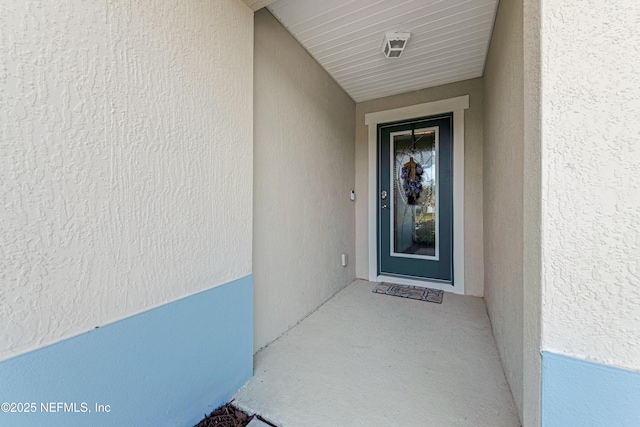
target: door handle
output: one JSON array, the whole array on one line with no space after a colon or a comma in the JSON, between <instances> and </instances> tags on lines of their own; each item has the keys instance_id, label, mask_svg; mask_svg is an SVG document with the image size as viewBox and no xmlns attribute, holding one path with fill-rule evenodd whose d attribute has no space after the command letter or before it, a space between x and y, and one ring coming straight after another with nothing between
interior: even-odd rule
<instances>
[{"instance_id":1,"label":"door handle","mask_svg":"<svg viewBox=\"0 0 640 427\"><path fill-rule=\"evenodd\" d=\"M388 209L388 208L387 204L384 204L380 206L382 207L380 208L384 209Z\"/></svg>"}]
</instances>

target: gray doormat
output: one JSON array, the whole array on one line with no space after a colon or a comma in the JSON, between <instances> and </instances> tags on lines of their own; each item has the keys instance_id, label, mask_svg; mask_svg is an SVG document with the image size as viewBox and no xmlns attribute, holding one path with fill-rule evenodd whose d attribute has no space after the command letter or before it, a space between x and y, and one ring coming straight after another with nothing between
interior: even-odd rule
<instances>
[{"instance_id":1,"label":"gray doormat","mask_svg":"<svg viewBox=\"0 0 640 427\"><path fill-rule=\"evenodd\" d=\"M373 292L388 295L436 303L441 304L443 299L444 291L440 290L436 290L424 287L408 285L401 285L385 282L379 284L374 288Z\"/></svg>"}]
</instances>

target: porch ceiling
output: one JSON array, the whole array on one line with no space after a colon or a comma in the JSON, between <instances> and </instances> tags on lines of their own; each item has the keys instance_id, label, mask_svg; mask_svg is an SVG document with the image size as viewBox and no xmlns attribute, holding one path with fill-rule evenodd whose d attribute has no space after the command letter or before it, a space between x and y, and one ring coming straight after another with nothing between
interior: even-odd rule
<instances>
[{"instance_id":1,"label":"porch ceiling","mask_svg":"<svg viewBox=\"0 0 640 427\"><path fill-rule=\"evenodd\" d=\"M243 0L243 2L255 12L256 11L260 9L265 7L274 2L274 0Z\"/></svg>"},{"instance_id":2,"label":"porch ceiling","mask_svg":"<svg viewBox=\"0 0 640 427\"><path fill-rule=\"evenodd\" d=\"M481 76L483 72L498 1L494 0L307 0L277 0L267 7L272 13L356 102L392 95ZM384 35L388 32L410 32L411 37L400 59L386 59L381 51Z\"/></svg>"}]
</instances>

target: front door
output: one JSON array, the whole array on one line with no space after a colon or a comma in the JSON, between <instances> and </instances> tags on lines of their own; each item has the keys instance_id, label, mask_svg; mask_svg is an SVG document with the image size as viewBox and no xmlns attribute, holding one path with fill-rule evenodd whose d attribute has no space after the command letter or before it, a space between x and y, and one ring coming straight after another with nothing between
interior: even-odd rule
<instances>
[{"instance_id":1,"label":"front door","mask_svg":"<svg viewBox=\"0 0 640 427\"><path fill-rule=\"evenodd\" d=\"M397 123L378 124L378 274L435 280L453 283L453 160L452 113Z\"/></svg>"}]
</instances>

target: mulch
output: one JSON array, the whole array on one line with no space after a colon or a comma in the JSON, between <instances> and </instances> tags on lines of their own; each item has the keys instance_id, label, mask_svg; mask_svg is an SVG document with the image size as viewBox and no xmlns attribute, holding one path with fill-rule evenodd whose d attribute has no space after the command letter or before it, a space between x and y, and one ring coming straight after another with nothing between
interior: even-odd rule
<instances>
[{"instance_id":1,"label":"mulch","mask_svg":"<svg viewBox=\"0 0 640 427\"><path fill-rule=\"evenodd\" d=\"M205 418L198 423L195 427L245 427L253 418L229 403L215 410L207 417L205 413Z\"/></svg>"}]
</instances>

